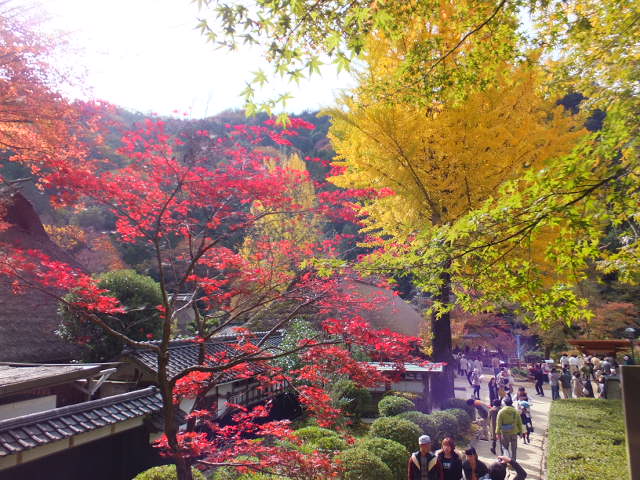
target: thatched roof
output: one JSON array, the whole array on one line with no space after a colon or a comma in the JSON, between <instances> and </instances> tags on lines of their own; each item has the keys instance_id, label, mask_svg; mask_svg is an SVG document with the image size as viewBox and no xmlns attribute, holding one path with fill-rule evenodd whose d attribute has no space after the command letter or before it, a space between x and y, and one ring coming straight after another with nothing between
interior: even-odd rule
<instances>
[{"instance_id":1,"label":"thatched roof","mask_svg":"<svg viewBox=\"0 0 640 480\"><path fill-rule=\"evenodd\" d=\"M24 294L16 295L11 287L12 278L0 275L0 361L13 362L47 362L52 363L65 362L78 357L78 347L62 340L54 332L58 326L57 303L55 298L31 288ZM34 249L41 250L51 258L78 266L76 262L52 242L46 233L40 220L32 205L19 192L11 196L11 202L6 208L5 221L11 225L8 229L0 232L0 245L5 244L23 249Z\"/></svg>"},{"instance_id":2,"label":"thatched roof","mask_svg":"<svg viewBox=\"0 0 640 480\"><path fill-rule=\"evenodd\" d=\"M380 329L389 329L395 332L405 335L419 337L424 320L423 315L419 312L410 304L402 299L391 291L362 281L352 280L345 284L343 288L355 291L365 299L375 299L376 304L380 307L373 310L364 310L359 313L370 323L373 328Z\"/></svg>"}]
</instances>

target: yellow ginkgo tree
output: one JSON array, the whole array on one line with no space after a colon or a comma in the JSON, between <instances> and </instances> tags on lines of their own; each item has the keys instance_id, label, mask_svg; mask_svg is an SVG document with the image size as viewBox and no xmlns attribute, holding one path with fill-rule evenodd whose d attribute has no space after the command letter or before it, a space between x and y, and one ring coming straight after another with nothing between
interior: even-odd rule
<instances>
[{"instance_id":1,"label":"yellow ginkgo tree","mask_svg":"<svg viewBox=\"0 0 640 480\"><path fill-rule=\"evenodd\" d=\"M462 280L468 266L459 261L461 232L455 237L449 236L459 221L493 197L506 182L543 169L550 160L567 155L585 132L580 126L580 119L571 115L546 96L540 80L542 74L536 67L525 65L512 67L503 65L492 86L472 92L464 99L442 97L427 105L376 100L363 88L363 96L344 97L341 108L328 111L332 119L330 136L337 153L336 164L344 169L343 173L329 180L341 187L359 189L371 188L386 189L386 194L362 202L360 210L365 228L376 238L371 245L379 247L369 260L369 267L396 273L412 274L421 287L433 296L434 302L431 311L432 350L434 360L451 362L451 331L449 313L457 295L470 295L467 282ZM443 399L452 395L452 378L444 376L439 391Z\"/></svg>"}]
</instances>

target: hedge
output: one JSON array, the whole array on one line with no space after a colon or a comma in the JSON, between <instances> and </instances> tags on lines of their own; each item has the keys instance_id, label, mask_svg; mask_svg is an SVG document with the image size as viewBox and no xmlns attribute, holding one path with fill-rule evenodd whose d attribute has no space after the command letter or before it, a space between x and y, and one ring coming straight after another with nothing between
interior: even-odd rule
<instances>
[{"instance_id":1,"label":"hedge","mask_svg":"<svg viewBox=\"0 0 640 480\"><path fill-rule=\"evenodd\" d=\"M381 417L372 422L369 432L369 436L374 437L385 438L396 441L409 450L415 449L418 439L422 434L420 427L410 421L396 417Z\"/></svg>"},{"instance_id":2,"label":"hedge","mask_svg":"<svg viewBox=\"0 0 640 480\"><path fill-rule=\"evenodd\" d=\"M468 414L471 420L474 420L476 415L475 408L473 405L467 405L467 400L458 398L449 398L442 403L441 408L442 410L453 409L461 409L465 410Z\"/></svg>"},{"instance_id":3,"label":"hedge","mask_svg":"<svg viewBox=\"0 0 640 480\"><path fill-rule=\"evenodd\" d=\"M381 416L385 416L390 417L405 412L415 410L415 404L410 400L406 398L397 396L385 396L380 401L378 405L378 409Z\"/></svg>"},{"instance_id":4,"label":"hedge","mask_svg":"<svg viewBox=\"0 0 640 480\"><path fill-rule=\"evenodd\" d=\"M436 433L434 442L438 444L446 437L460 437L459 432L458 421L456 417L448 411L436 411L431 414L432 419L433 417Z\"/></svg>"},{"instance_id":5,"label":"hedge","mask_svg":"<svg viewBox=\"0 0 640 480\"><path fill-rule=\"evenodd\" d=\"M372 399L371 394L366 388L360 387L352 381L348 379L341 379L333 384L330 391L331 397L335 405L343 411L347 415L353 418L357 421L367 413L367 408L370 404Z\"/></svg>"},{"instance_id":6,"label":"hedge","mask_svg":"<svg viewBox=\"0 0 640 480\"><path fill-rule=\"evenodd\" d=\"M395 441L384 438L366 438L357 444L357 448L366 450L372 453L382 460L389 468L395 480L405 480L407 473L407 463L410 453L403 445Z\"/></svg>"},{"instance_id":7,"label":"hedge","mask_svg":"<svg viewBox=\"0 0 640 480\"><path fill-rule=\"evenodd\" d=\"M341 451L347 449L348 445L346 441L341 438L337 436L328 436L326 437L320 438L310 443L309 445L318 450L325 452L337 451Z\"/></svg>"},{"instance_id":8,"label":"hedge","mask_svg":"<svg viewBox=\"0 0 640 480\"><path fill-rule=\"evenodd\" d=\"M449 409L444 411L449 413L455 417L458 425L458 432L466 432L470 430L471 426L472 420L467 411L462 409L457 408L453 409Z\"/></svg>"},{"instance_id":9,"label":"hedge","mask_svg":"<svg viewBox=\"0 0 640 480\"><path fill-rule=\"evenodd\" d=\"M361 448L352 448L341 453L338 457L344 471L342 475L342 480L394 480L392 473L388 466L379 458L373 453Z\"/></svg>"},{"instance_id":10,"label":"hedge","mask_svg":"<svg viewBox=\"0 0 640 480\"><path fill-rule=\"evenodd\" d=\"M435 438L437 431L435 426L435 422L432 416L426 414L418 411L409 411L398 415L398 417L412 422L419 426L424 434L428 435Z\"/></svg>"},{"instance_id":11,"label":"hedge","mask_svg":"<svg viewBox=\"0 0 640 480\"><path fill-rule=\"evenodd\" d=\"M176 465L172 464L173 465L165 465L153 467L138 474L133 480L176 480L177 476ZM194 480L206 480L205 476L199 471L192 467L192 475Z\"/></svg>"},{"instance_id":12,"label":"hedge","mask_svg":"<svg viewBox=\"0 0 640 480\"><path fill-rule=\"evenodd\" d=\"M339 437L337 433L331 430L320 427L314 426L309 426L298 429L293 433L303 441L312 443L317 441L322 438L331 437Z\"/></svg>"},{"instance_id":13,"label":"hedge","mask_svg":"<svg viewBox=\"0 0 640 480\"><path fill-rule=\"evenodd\" d=\"M587 399L575 399L571 400L557 400L552 403L549 420L549 444L547 462L548 478L555 480L590 480L603 479L630 480L628 469L624 422L621 402L617 400Z\"/></svg>"}]
</instances>

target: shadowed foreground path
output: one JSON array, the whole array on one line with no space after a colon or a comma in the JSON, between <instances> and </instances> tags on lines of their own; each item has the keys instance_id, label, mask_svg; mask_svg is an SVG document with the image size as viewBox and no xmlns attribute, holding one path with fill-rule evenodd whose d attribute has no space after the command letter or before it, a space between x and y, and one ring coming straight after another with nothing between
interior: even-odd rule
<instances>
[{"instance_id":1,"label":"shadowed foreground path","mask_svg":"<svg viewBox=\"0 0 640 480\"><path fill-rule=\"evenodd\" d=\"M548 384L544 385L545 397L536 396L533 382L515 382L516 389L521 386L525 387L530 400L534 431L531 435L531 444L525 444L520 438L518 441L517 460L527 473L527 480L545 480L545 457L544 453L546 449L548 422L549 410L551 403L551 392ZM491 441L474 440L473 445L477 451L480 459L488 465L496 461L496 455L490 453ZM465 377L456 377L455 382L455 394L457 398L471 398L472 390ZM487 383L483 382L481 389L481 400L488 404L489 400ZM496 449L498 456L501 452L498 445Z\"/></svg>"}]
</instances>

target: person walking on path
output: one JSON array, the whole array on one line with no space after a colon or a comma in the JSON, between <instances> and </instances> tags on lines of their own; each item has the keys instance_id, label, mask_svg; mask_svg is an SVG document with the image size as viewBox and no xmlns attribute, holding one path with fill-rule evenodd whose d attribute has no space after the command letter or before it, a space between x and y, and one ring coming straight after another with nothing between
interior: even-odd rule
<instances>
[{"instance_id":1,"label":"person walking on path","mask_svg":"<svg viewBox=\"0 0 640 480\"><path fill-rule=\"evenodd\" d=\"M435 454L444 471L444 480L461 480L463 475L463 462L461 456L455 450L455 441L450 437L445 437L442 442L442 449Z\"/></svg>"},{"instance_id":2,"label":"person walking on path","mask_svg":"<svg viewBox=\"0 0 640 480\"><path fill-rule=\"evenodd\" d=\"M495 400L500 400L497 382L495 377L492 377L489 382L488 387L490 402L490 404L493 404Z\"/></svg>"},{"instance_id":3,"label":"person walking on path","mask_svg":"<svg viewBox=\"0 0 640 480\"><path fill-rule=\"evenodd\" d=\"M474 360L473 365L474 372L476 369L480 375L482 373L483 365L483 364L479 357L478 357Z\"/></svg>"},{"instance_id":4,"label":"person walking on path","mask_svg":"<svg viewBox=\"0 0 640 480\"><path fill-rule=\"evenodd\" d=\"M560 358L560 365L563 370L565 369L569 369L570 365L569 358L566 353L563 353L561 357Z\"/></svg>"},{"instance_id":5,"label":"person walking on path","mask_svg":"<svg viewBox=\"0 0 640 480\"><path fill-rule=\"evenodd\" d=\"M571 372L572 374L578 371L579 369L579 361L576 355L572 355L569 359L569 363Z\"/></svg>"},{"instance_id":6,"label":"person walking on path","mask_svg":"<svg viewBox=\"0 0 640 480\"><path fill-rule=\"evenodd\" d=\"M472 382L473 391L473 395L476 399L480 400L480 390L481 386L480 375L480 371L477 369L475 369L472 374L471 382Z\"/></svg>"},{"instance_id":7,"label":"person walking on path","mask_svg":"<svg viewBox=\"0 0 640 480\"><path fill-rule=\"evenodd\" d=\"M497 437L500 442L501 452L503 455L506 449L510 453L510 458L516 459L517 455L517 442L518 436L523 434L523 427L520 415L513 406L512 398L506 396L503 402L505 406L498 412L496 426Z\"/></svg>"},{"instance_id":8,"label":"person walking on path","mask_svg":"<svg viewBox=\"0 0 640 480\"><path fill-rule=\"evenodd\" d=\"M472 447L464 451L466 458L463 463L464 480L477 480L486 479L489 472L489 470L485 463L479 460L475 448Z\"/></svg>"},{"instance_id":9,"label":"person walking on path","mask_svg":"<svg viewBox=\"0 0 640 480\"><path fill-rule=\"evenodd\" d=\"M518 401L518 411L520 415L523 426L524 431L522 437L525 443L530 443L530 434L533 433L534 429L532 424L532 420L529 401L524 400Z\"/></svg>"},{"instance_id":10,"label":"person walking on path","mask_svg":"<svg viewBox=\"0 0 640 480\"><path fill-rule=\"evenodd\" d=\"M560 379L561 375L556 368L552 368L551 372L549 375L549 381L551 388L552 400L556 400L560 399Z\"/></svg>"},{"instance_id":11,"label":"person walking on path","mask_svg":"<svg viewBox=\"0 0 640 480\"><path fill-rule=\"evenodd\" d=\"M463 471L465 476L465 480L505 480L507 476L507 467L510 467L517 475L510 480L524 480L527 476L526 472L515 460L508 457L502 456L497 457L497 461L489 467L483 462L478 459L478 455L475 449L472 447L464 451L466 458L463 464Z\"/></svg>"},{"instance_id":12,"label":"person walking on path","mask_svg":"<svg viewBox=\"0 0 640 480\"><path fill-rule=\"evenodd\" d=\"M496 430L497 416L499 411L501 407L501 402L499 398L497 398L492 401L488 416L488 425L490 436L491 442L491 446L490 450L492 454L496 455L496 442L497 444Z\"/></svg>"},{"instance_id":13,"label":"person walking on path","mask_svg":"<svg viewBox=\"0 0 640 480\"><path fill-rule=\"evenodd\" d=\"M571 399L572 397L571 391L572 385L572 376L569 372L569 368L564 368L560 377L560 384L562 389L563 395L565 399Z\"/></svg>"},{"instance_id":14,"label":"person walking on path","mask_svg":"<svg viewBox=\"0 0 640 480\"><path fill-rule=\"evenodd\" d=\"M497 456L498 460L489 467L489 473L488 480L505 480L507 473L507 467L511 467L516 472L516 476L511 478L511 480L524 480L527 476L526 471L517 463L515 459L504 456Z\"/></svg>"},{"instance_id":15,"label":"person walking on path","mask_svg":"<svg viewBox=\"0 0 640 480\"><path fill-rule=\"evenodd\" d=\"M497 376L500 370L500 360L497 355L493 355L491 359L491 365L493 369L493 372L494 376Z\"/></svg>"},{"instance_id":16,"label":"person walking on path","mask_svg":"<svg viewBox=\"0 0 640 480\"><path fill-rule=\"evenodd\" d=\"M580 373L576 370L573 374L571 381L572 389L572 393L575 398L580 398L584 396L583 393L583 388L584 388L580 378Z\"/></svg>"},{"instance_id":17,"label":"person walking on path","mask_svg":"<svg viewBox=\"0 0 640 480\"><path fill-rule=\"evenodd\" d=\"M533 374L535 381L535 387L537 395L544 396L543 384L544 382L544 373L542 369L540 364L536 364L533 370Z\"/></svg>"},{"instance_id":18,"label":"person walking on path","mask_svg":"<svg viewBox=\"0 0 640 480\"><path fill-rule=\"evenodd\" d=\"M465 355L463 354L460 359L460 368L463 376L466 378L468 373L469 363L469 362Z\"/></svg>"},{"instance_id":19,"label":"person walking on path","mask_svg":"<svg viewBox=\"0 0 640 480\"><path fill-rule=\"evenodd\" d=\"M408 464L408 480L444 480L444 471L442 465L431 451L431 438L427 435L423 435L418 438L419 450L411 454Z\"/></svg>"}]
</instances>

